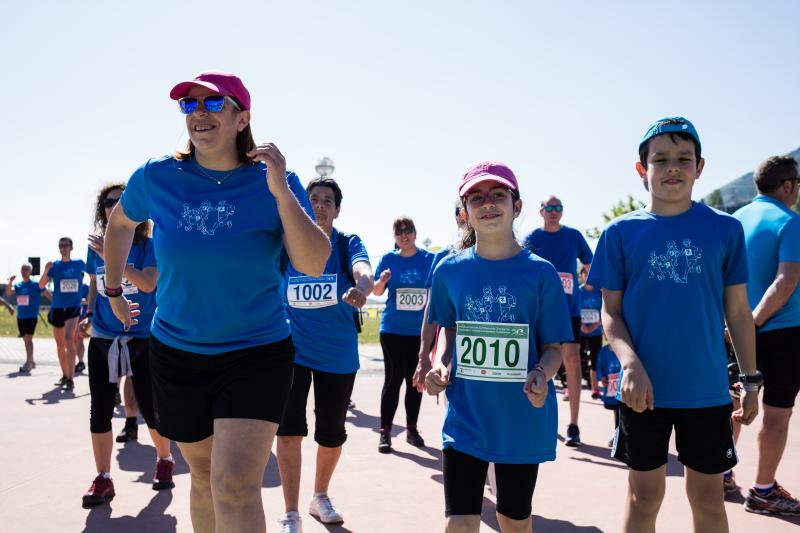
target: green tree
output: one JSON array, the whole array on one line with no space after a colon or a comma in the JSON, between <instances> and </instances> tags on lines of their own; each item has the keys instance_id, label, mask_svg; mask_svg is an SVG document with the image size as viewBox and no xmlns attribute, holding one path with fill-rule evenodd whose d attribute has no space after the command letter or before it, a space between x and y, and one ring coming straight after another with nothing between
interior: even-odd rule
<instances>
[{"instance_id":1,"label":"green tree","mask_svg":"<svg viewBox=\"0 0 800 533\"><path fill-rule=\"evenodd\" d=\"M709 196L707 201L707 205L713 208L724 211L724 203L720 189L715 189Z\"/></svg>"},{"instance_id":2,"label":"green tree","mask_svg":"<svg viewBox=\"0 0 800 533\"><path fill-rule=\"evenodd\" d=\"M626 198L618 202L612 206L610 211L602 215L604 220L604 225L621 216L628 213L640 209L646 205L629 194L628 194ZM602 229L598 227L586 229L586 236L592 239L599 239Z\"/></svg>"}]
</instances>

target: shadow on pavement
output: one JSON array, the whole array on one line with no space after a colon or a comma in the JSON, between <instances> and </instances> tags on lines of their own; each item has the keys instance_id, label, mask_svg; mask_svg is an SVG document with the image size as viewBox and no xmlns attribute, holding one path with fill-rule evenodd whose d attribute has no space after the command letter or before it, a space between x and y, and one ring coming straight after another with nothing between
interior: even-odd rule
<instances>
[{"instance_id":1,"label":"shadow on pavement","mask_svg":"<svg viewBox=\"0 0 800 533\"><path fill-rule=\"evenodd\" d=\"M142 444L137 441L130 441L117 448L117 460L120 470L131 472L140 472L140 475L135 482L151 484L156 465L156 454L154 446L147 444ZM188 466L181 455L177 445L173 442L171 448L171 452L176 463L173 475L178 475L185 474L189 472Z\"/></svg>"},{"instance_id":2,"label":"shadow on pavement","mask_svg":"<svg viewBox=\"0 0 800 533\"><path fill-rule=\"evenodd\" d=\"M346 421L352 424L356 427L370 429L376 433L379 433L380 423L380 417L368 414L358 409L350 409ZM395 437L406 429L396 424L393 424L390 436Z\"/></svg>"},{"instance_id":3,"label":"shadow on pavement","mask_svg":"<svg viewBox=\"0 0 800 533\"><path fill-rule=\"evenodd\" d=\"M165 513L172 500L171 491L160 491L155 494L146 507L141 510L136 516L111 517L112 505L102 505L91 510L87 517L83 533L139 533L144 531L164 533L177 531L177 517Z\"/></svg>"},{"instance_id":4,"label":"shadow on pavement","mask_svg":"<svg viewBox=\"0 0 800 533\"><path fill-rule=\"evenodd\" d=\"M14 379L20 377L29 377L32 375L28 372L23 372L15 371L17 372L12 372L8 373L5 377L8 379Z\"/></svg>"},{"instance_id":5,"label":"shadow on pavement","mask_svg":"<svg viewBox=\"0 0 800 533\"><path fill-rule=\"evenodd\" d=\"M25 399L25 402L32 406L37 403L41 403L44 405L53 405L58 403L63 400L70 400L89 396L89 393L76 396L73 391L64 391L57 386L50 391L43 393L40 398Z\"/></svg>"},{"instance_id":6,"label":"shadow on pavement","mask_svg":"<svg viewBox=\"0 0 800 533\"><path fill-rule=\"evenodd\" d=\"M545 518L534 514L533 527L536 532L552 533L561 532L603 533L602 530L594 526L578 526L569 521Z\"/></svg>"},{"instance_id":7,"label":"shadow on pavement","mask_svg":"<svg viewBox=\"0 0 800 533\"><path fill-rule=\"evenodd\" d=\"M270 452L270 456L266 467L262 481L262 488L272 488L279 487L281 483L278 464L276 455L272 452Z\"/></svg>"},{"instance_id":8,"label":"shadow on pavement","mask_svg":"<svg viewBox=\"0 0 800 533\"><path fill-rule=\"evenodd\" d=\"M421 456L411 453L393 450L392 455L411 461L421 466L435 470L438 472L442 472L442 453L440 450L433 448L425 448L424 451L428 453L432 457L427 457Z\"/></svg>"}]
</instances>

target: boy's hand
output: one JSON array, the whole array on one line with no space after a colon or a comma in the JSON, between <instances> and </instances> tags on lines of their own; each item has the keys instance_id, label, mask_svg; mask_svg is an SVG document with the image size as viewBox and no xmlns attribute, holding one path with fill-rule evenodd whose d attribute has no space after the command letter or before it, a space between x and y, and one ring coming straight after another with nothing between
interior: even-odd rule
<instances>
[{"instance_id":1,"label":"boy's hand","mask_svg":"<svg viewBox=\"0 0 800 533\"><path fill-rule=\"evenodd\" d=\"M758 405L758 392L756 391L749 392L743 389L742 389L740 401L741 407L732 414L732 419L736 422L748 425L757 417L759 408Z\"/></svg>"},{"instance_id":2,"label":"boy's hand","mask_svg":"<svg viewBox=\"0 0 800 533\"><path fill-rule=\"evenodd\" d=\"M450 372L448 368L440 365L426 374L425 381L425 387L430 395L435 395L445 390L449 382L449 376Z\"/></svg>"},{"instance_id":3,"label":"boy's hand","mask_svg":"<svg viewBox=\"0 0 800 533\"><path fill-rule=\"evenodd\" d=\"M621 394L621 401L627 405L636 412L641 413L647 409L654 410L654 400L652 384L646 372L640 363L625 369L622 381L620 386Z\"/></svg>"},{"instance_id":4,"label":"boy's hand","mask_svg":"<svg viewBox=\"0 0 800 533\"><path fill-rule=\"evenodd\" d=\"M412 384L420 393L424 392L427 374L431 371L432 365L428 356L421 356L412 379Z\"/></svg>"},{"instance_id":5,"label":"boy's hand","mask_svg":"<svg viewBox=\"0 0 800 533\"><path fill-rule=\"evenodd\" d=\"M548 393L548 383L543 369L539 366L536 366L528 375L523 389L529 400L532 405L537 408L543 407Z\"/></svg>"}]
</instances>

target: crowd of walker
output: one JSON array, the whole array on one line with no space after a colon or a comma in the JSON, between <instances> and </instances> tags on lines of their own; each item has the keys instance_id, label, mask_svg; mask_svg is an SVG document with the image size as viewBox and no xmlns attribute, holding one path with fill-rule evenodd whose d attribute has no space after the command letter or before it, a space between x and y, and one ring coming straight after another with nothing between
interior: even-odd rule
<instances>
[{"instance_id":1,"label":"crowd of walker","mask_svg":"<svg viewBox=\"0 0 800 533\"><path fill-rule=\"evenodd\" d=\"M775 481L800 380L800 217L789 208L797 202L800 179L796 160L779 155L764 161L753 175L759 196L731 216L692 200L692 188L704 168L699 136L691 121L675 115L650 123L639 143L636 171L650 197L646 207L614 219L601 234L594 255L580 231L561 224L564 206L557 196L546 195L539 206L544 225L518 242L513 223L523 209L520 184L509 166L489 160L475 165L453 183L457 199L454 217L461 239L435 255L417 246L415 222L404 216L393 221L395 249L383 255L374 270L360 236L335 229L344 194L334 179L320 176L303 187L274 143L256 144L250 130L251 95L235 75L212 70L175 86L169 94L185 117L189 140L186 150L142 164L125 183L108 184L98 192L87 261L72 259L73 240L59 239L60 259L47 263L38 282L31 279L31 264L22 265L20 282L11 276L5 294L15 299L19 330L28 356L20 372L35 370L33 341L42 293L53 301L48 315L63 376L56 385L72 391L75 373L84 371L83 338L89 338L90 431L97 474L81 503L88 508L113 499L111 421L123 377L127 422L117 441L136 440L136 413L143 415L156 450L153 490L174 488L170 440L175 440L190 469L190 513L195 532L266 530L260 484L275 437L286 514L279 520L280 532L302 532L300 499L301 441L308 434L307 399L314 385L316 472L309 513L325 524L345 521L327 493L347 436L344 424L359 364L360 309L371 295L388 295L379 330L386 375L381 395L378 453L392 453L391 430L404 383L406 441L417 448L425 445L417 422L423 393L445 393L448 404L442 431L446 532L478 531L487 470L494 468L497 519L502 532L530 531L533 494L540 464L556 460L557 410L554 379L561 371L570 412L564 444L580 447L579 411L583 374L581 352L588 354L590 391L614 416L609 421L611 455L629 467L629 491L620 501L626 532L653 532L665 487L665 467L673 428L679 461L686 467L686 489L696 532L728 531L723 494L739 490L734 475L738 429L761 416L756 477L744 500L747 512L800 516L800 502ZM238 273L236 283L213 283L233 271ZM91 281L83 294L84 272Z\"/></svg>"}]
</instances>

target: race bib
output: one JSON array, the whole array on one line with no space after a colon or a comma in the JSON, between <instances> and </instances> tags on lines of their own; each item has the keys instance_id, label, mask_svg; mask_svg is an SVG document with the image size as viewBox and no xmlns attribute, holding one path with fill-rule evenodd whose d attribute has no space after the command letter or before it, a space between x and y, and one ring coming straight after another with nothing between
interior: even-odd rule
<instances>
[{"instance_id":1,"label":"race bib","mask_svg":"<svg viewBox=\"0 0 800 533\"><path fill-rule=\"evenodd\" d=\"M580 309L581 320L582 324L595 324L601 320L600 316L600 312L596 309Z\"/></svg>"},{"instance_id":2,"label":"race bib","mask_svg":"<svg viewBox=\"0 0 800 533\"><path fill-rule=\"evenodd\" d=\"M106 271L104 265L96 268L96 282L98 294L104 297L107 297L105 293L106 285L105 281ZM123 295L128 295L135 294L139 292L137 287L125 277L123 275L122 281ZM133 263L129 263L128 266L133 267Z\"/></svg>"},{"instance_id":3,"label":"race bib","mask_svg":"<svg viewBox=\"0 0 800 533\"><path fill-rule=\"evenodd\" d=\"M62 279L60 281L59 288L61 293L77 293L79 290L79 279Z\"/></svg>"},{"instance_id":4,"label":"race bib","mask_svg":"<svg viewBox=\"0 0 800 533\"><path fill-rule=\"evenodd\" d=\"M29 295L19 295L19 293L16 297L16 302L18 306L26 306L30 305Z\"/></svg>"},{"instance_id":5,"label":"race bib","mask_svg":"<svg viewBox=\"0 0 800 533\"><path fill-rule=\"evenodd\" d=\"M572 295L574 290L574 283L573 274L569 273L558 272L559 276L561 280L563 289L566 294Z\"/></svg>"},{"instance_id":6,"label":"race bib","mask_svg":"<svg viewBox=\"0 0 800 533\"><path fill-rule=\"evenodd\" d=\"M610 398L615 398L619 389L619 373L614 374L609 374L607 377L608 384L607 389L606 396Z\"/></svg>"},{"instance_id":7,"label":"race bib","mask_svg":"<svg viewBox=\"0 0 800 533\"><path fill-rule=\"evenodd\" d=\"M319 308L331 306L338 304L337 286L337 274L328 274L317 278L308 276L298 276L290 277L287 286L287 301L290 306L296 308Z\"/></svg>"},{"instance_id":8,"label":"race bib","mask_svg":"<svg viewBox=\"0 0 800 533\"><path fill-rule=\"evenodd\" d=\"M427 290L423 288L398 288L396 292L396 307L398 311L420 311L424 309L426 304Z\"/></svg>"},{"instance_id":9,"label":"race bib","mask_svg":"<svg viewBox=\"0 0 800 533\"><path fill-rule=\"evenodd\" d=\"M528 372L529 328L528 324L496 323L457 321L456 337L457 376L467 379L483 381L508 382L525 382Z\"/></svg>"}]
</instances>

